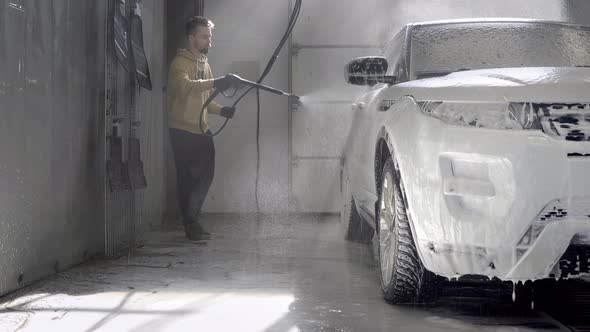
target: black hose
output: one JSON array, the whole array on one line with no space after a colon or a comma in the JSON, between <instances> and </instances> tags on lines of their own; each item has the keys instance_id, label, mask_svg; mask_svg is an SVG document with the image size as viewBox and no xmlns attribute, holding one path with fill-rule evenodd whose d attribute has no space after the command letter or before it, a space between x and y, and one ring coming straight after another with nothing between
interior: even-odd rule
<instances>
[{"instance_id":1,"label":"black hose","mask_svg":"<svg viewBox=\"0 0 590 332\"><path fill-rule=\"evenodd\" d=\"M269 60L261 76L256 82L260 84L269 73L276 61L284 45L288 40L298 19L301 10L302 0L296 0L294 7L285 32L273 54ZM234 103L231 107L235 107L249 92L256 88L257 92L257 114L256 137L257 159L257 170L255 184L255 196L257 211L260 214L260 210L258 194L258 187L260 175L260 115L261 111L260 104L260 90L254 86L252 86L242 94ZM207 107L219 93L219 90L215 90L205 102L201 111L200 121L199 125L202 133L208 135L203 129L204 114ZM226 118L224 123L218 131L209 135L213 137L218 135L224 128L227 124L229 119Z\"/></svg>"},{"instance_id":2,"label":"black hose","mask_svg":"<svg viewBox=\"0 0 590 332\"><path fill-rule=\"evenodd\" d=\"M268 74L276 61L281 50L291 34L299 16L302 0L297 0L294 6L294 9L290 19L286 30L278 45L266 66L261 76L257 81L257 83L261 83ZM250 87L247 91L240 96L233 105L234 107L251 91L256 87Z\"/></svg>"},{"instance_id":3,"label":"black hose","mask_svg":"<svg viewBox=\"0 0 590 332\"><path fill-rule=\"evenodd\" d=\"M281 50L291 34L299 16L302 0L297 0L286 31L284 35L270 60L269 61L263 73L257 82L262 83L263 79L267 76L276 61ZM255 196L257 212L259 215L260 211L258 189L259 189L260 167L260 116L261 111L260 102L260 89L257 89L256 93L257 97L257 116L256 137L257 159L256 171L255 188ZM238 99L234 105L235 106L239 100L245 96L252 88Z\"/></svg>"},{"instance_id":4,"label":"black hose","mask_svg":"<svg viewBox=\"0 0 590 332\"><path fill-rule=\"evenodd\" d=\"M260 115L261 111L260 98L260 89L256 89L257 110L256 133L256 139L257 161L256 167L255 190L255 198L257 213L260 213L259 197L258 192L259 183L260 175L260 155L261 157L260 150Z\"/></svg>"},{"instance_id":5,"label":"black hose","mask_svg":"<svg viewBox=\"0 0 590 332\"><path fill-rule=\"evenodd\" d=\"M213 137L217 136L225 127L230 119L226 118L220 129L216 132L212 134L207 134L204 129L203 126L205 110L207 107L220 92L221 91L216 89L208 98L204 103L204 105L201 111L201 114L199 124L200 129L203 134L206 135Z\"/></svg>"},{"instance_id":6,"label":"black hose","mask_svg":"<svg viewBox=\"0 0 590 332\"><path fill-rule=\"evenodd\" d=\"M276 61L280 52L288 40L297 21L301 10L302 0L296 0L293 11L289 20L287 28L276 49L271 57L257 83L261 83L268 74ZM213 100L219 93L216 89L203 105L201 112L200 123L201 133L206 134L202 125L204 117L204 111ZM234 107L251 91L257 87L252 86L242 94L234 103L231 107ZM221 128L210 136L217 136L229 122L227 118Z\"/></svg>"}]
</instances>

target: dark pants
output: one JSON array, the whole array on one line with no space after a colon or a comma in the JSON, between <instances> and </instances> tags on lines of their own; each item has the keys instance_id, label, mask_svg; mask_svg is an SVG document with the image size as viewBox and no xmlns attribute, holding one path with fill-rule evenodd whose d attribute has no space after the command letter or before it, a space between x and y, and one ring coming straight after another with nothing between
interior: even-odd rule
<instances>
[{"instance_id":1,"label":"dark pants","mask_svg":"<svg viewBox=\"0 0 590 332\"><path fill-rule=\"evenodd\" d=\"M198 222L200 212L214 177L215 163L215 150L212 137L206 135L194 134L186 131L174 129L170 129L170 135L172 146L174 152L177 175L177 193L184 224L186 225Z\"/></svg>"}]
</instances>

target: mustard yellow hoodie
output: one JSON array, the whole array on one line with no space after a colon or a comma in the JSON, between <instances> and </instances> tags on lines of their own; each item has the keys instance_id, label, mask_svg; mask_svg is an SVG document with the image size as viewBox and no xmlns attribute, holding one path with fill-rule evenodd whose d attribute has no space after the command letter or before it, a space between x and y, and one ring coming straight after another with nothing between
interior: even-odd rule
<instances>
[{"instance_id":1,"label":"mustard yellow hoodie","mask_svg":"<svg viewBox=\"0 0 590 332\"><path fill-rule=\"evenodd\" d=\"M213 75L206 56L201 53L197 56L184 49L179 49L171 64L168 79L167 94L168 123L170 128L180 129L197 134L202 134L200 126L201 111L204 103L212 91L213 87ZM219 114L222 106L212 101L205 111L203 126L205 133L208 129L208 112Z\"/></svg>"}]
</instances>

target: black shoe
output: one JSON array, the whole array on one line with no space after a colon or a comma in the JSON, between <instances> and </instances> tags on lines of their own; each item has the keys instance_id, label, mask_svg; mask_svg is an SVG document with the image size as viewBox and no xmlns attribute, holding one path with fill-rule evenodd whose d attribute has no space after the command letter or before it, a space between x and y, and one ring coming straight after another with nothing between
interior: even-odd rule
<instances>
[{"instance_id":1,"label":"black shoe","mask_svg":"<svg viewBox=\"0 0 590 332\"><path fill-rule=\"evenodd\" d=\"M211 236L211 234L204 230L202 227L199 223L195 222L190 224L185 225L185 236L192 241L209 240Z\"/></svg>"}]
</instances>

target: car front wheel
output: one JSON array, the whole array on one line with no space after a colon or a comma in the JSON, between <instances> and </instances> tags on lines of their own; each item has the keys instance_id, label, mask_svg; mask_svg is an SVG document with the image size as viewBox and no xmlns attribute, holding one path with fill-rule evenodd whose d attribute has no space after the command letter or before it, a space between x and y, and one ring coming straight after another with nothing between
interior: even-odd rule
<instances>
[{"instance_id":1,"label":"car front wheel","mask_svg":"<svg viewBox=\"0 0 590 332\"><path fill-rule=\"evenodd\" d=\"M378 195L377 219L379 244L378 248L382 290L386 301L393 303L405 303L428 302L433 301L435 288L434 284L435 276L424 268L418 255L412 234L411 228L402 194L401 180L395 170L393 161L391 157L385 164L382 173Z\"/></svg>"}]
</instances>

